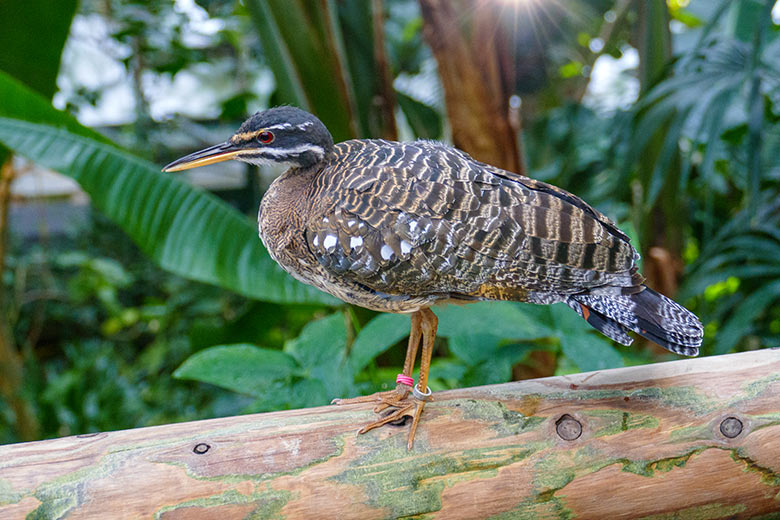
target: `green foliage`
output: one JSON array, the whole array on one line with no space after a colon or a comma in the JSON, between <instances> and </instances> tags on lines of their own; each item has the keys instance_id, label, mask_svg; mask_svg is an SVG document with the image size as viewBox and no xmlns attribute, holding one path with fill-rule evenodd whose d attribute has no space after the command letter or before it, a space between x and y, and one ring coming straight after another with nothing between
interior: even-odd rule
<instances>
[{"instance_id":1,"label":"green foliage","mask_svg":"<svg viewBox=\"0 0 780 520\"><path fill-rule=\"evenodd\" d=\"M195 419L207 415L241 412L252 400L227 392L170 379L169 374L199 348L195 331L203 328L216 329L224 327L249 310L246 300L223 290L188 281L162 272L130 245L117 247L116 240L121 231L99 218L73 238L35 246L16 244L8 258L7 285L19 296L15 305L6 308L25 359L25 395L33 396L43 438ZM0 442L12 442L17 439L9 432L14 418L0 408Z\"/></svg>"},{"instance_id":2,"label":"green foliage","mask_svg":"<svg viewBox=\"0 0 780 520\"><path fill-rule=\"evenodd\" d=\"M743 210L721 228L702 250L698 258L691 266L691 273L682 290L682 297L692 298L699 297L701 307L710 318L710 330L715 339L712 351L716 354L727 353L747 338L755 345L757 339L762 343L772 344L780 332L772 326L780 317L780 309L776 303L780 298L780 204L775 193L768 192L765 196L774 196L759 207L755 225L750 210Z\"/></svg>"},{"instance_id":3,"label":"green foliage","mask_svg":"<svg viewBox=\"0 0 780 520\"><path fill-rule=\"evenodd\" d=\"M0 2L0 50L0 70L20 79L32 89L47 98L51 98L55 91L61 53L77 6L76 0L62 0L55 2L44 0L33 0L26 2Z\"/></svg>"},{"instance_id":4,"label":"green foliage","mask_svg":"<svg viewBox=\"0 0 780 520\"><path fill-rule=\"evenodd\" d=\"M585 325L580 318L562 305L555 305L552 309L554 323L561 342L563 354L573 362L583 371L593 371L624 366L623 359L611 343L602 336L588 330L589 326Z\"/></svg>"},{"instance_id":5,"label":"green foliage","mask_svg":"<svg viewBox=\"0 0 780 520\"><path fill-rule=\"evenodd\" d=\"M213 384L237 392L246 394L260 398L268 392L269 388L279 384L287 385L299 366L294 357L282 351L245 344L237 344L211 347L203 350L190 357L174 372L173 376L182 379L191 379Z\"/></svg>"},{"instance_id":6,"label":"green foliage","mask_svg":"<svg viewBox=\"0 0 780 520\"><path fill-rule=\"evenodd\" d=\"M192 356L175 373L176 377L204 382L256 397L255 410L273 410L326 404L330 399L386 389L401 369L402 357L396 366L378 370L374 364L377 357L408 335L409 317L401 315L380 314L361 328L350 348L347 344L347 321L342 313L336 313L307 324L298 337L285 343L282 351L249 345L226 345L209 348ZM447 338L447 353L437 358L431 386L437 390L462 385L472 386L505 382L512 380L512 367L526 360L529 353L539 350L556 351L560 348L582 370L595 370L623 366L622 358L609 343L596 337L586 323L564 306L548 308L511 303L485 302L464 307L448 306L435 310L440 320L438 338Z\"/></svg>"}]
</instances>

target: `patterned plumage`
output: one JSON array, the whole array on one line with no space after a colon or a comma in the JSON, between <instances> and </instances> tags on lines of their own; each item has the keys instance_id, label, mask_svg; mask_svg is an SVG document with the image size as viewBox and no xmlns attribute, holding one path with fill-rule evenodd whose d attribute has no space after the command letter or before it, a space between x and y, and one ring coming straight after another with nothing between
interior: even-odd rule
<instances>
[{"instance_id":1,"label":"patterned plumage","mask_svg":"<svg viewBox=\"0 0 780 520\"><path fill-rule=\"evenodd\" d=\"M437 142L421 141L406 143L378 140L351 140L335 145L321 121L303 111L286 106L259 113L248 120L228 142L176 161L166 169L175 170L224 157L253 162L289 162L294 166L273 182L262 202L258 216L260 236L272 257L293 276L351 303L379 311L419 313L435 304L448 301L507 300L544 304L564 302L605 335L627 346L632 340L626 332L631 330L679 354L697 355L703 332L697 317L679 305L644 286L636 265L639 255L612 221L577 197L554 186L478 162L463 152Z\"/></svg>"}]
</instances>

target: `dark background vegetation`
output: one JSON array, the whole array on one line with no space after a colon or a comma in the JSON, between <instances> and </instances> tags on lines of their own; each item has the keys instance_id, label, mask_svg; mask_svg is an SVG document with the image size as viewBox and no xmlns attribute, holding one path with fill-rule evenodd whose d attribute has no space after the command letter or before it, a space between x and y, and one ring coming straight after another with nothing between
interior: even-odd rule
<instances>
[{"instance_id":1,"label":"dark background vegetation","mask_svg":"<svg viewBox=\"0 0 780 520\"><path fill-rule=\"evenodd\" d=\"M159 174L159 166L179 155L225 139L248 114L283 102L311 110L325 122L337 141L355 137L447 140L482 160L562 186L604 211L629 232L641 253L648 283L695 310L706 325L704 356L779 345L780 332L780 27L771 18L774 0L584 0L560 1L522 0L199 0L173 3L130 0L0 2L0 275L0 443L327 403L333 398L386 388L401 366L409 318L352 308L291 279L274 266L257 238L253 215L271 172L239 168L240 188L207 191L183 178ZM630 348L613 346L566 308L482 302L468 307L442 307L431 385L436 390L673 359L674 355L640 341ZM65 233L50 233L44 218L33 235L18 232L9 185L34 163L74 178L92 201L84 219ZM128 94L119 100L131 117L115 125L82 126L90 110L105 104L112 83L98 74L81 83L66 50L80 42L104 46L120 65ZM639 94L603 107L589 100L591 74L601 61L636 55L635 65L623 73ZM206 108L181 93L184 77L212 99ZM162 95L185 102L167 113L153 103Z\"/></svg>"}]
</instances>

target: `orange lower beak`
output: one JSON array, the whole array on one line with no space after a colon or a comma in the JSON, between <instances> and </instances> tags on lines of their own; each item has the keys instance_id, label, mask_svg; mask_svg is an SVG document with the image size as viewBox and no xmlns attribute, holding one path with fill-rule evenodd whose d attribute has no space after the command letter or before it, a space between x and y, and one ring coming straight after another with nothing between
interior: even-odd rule
<instances>
[{"instance_id":1,"label":"orange lower beak","mask_svg":"<svg viewBox=\"0 0 780 520\"><path fill-rule=\"evenodd\" d=\"M225 142L193 153L174 161L163 168L162 172L173 172L185 170L229 160L246 150L239 148L229 142Z\"/></svg>"}]
</instances>

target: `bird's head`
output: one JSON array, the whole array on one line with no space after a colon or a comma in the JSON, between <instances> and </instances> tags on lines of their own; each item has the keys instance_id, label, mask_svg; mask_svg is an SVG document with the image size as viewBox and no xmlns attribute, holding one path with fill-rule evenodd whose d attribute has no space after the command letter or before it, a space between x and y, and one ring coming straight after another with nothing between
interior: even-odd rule
<instances>
[{"instance_id":1,"label":"bird's head","mask_svg":"<svg viewBox=\"0 0 780 520\"><path fill-rule=\"evenodd\" d=\"M254 164L285 163L299 167L311 166L322 160L333 149L333 140L328 130L318 118L303 110L288 106L281 106L258 112L245 121L234 135L225 142L193 153L174 161L163 168L163 172L175 172L233 159Z\"/></svg>"}]
</instances>

